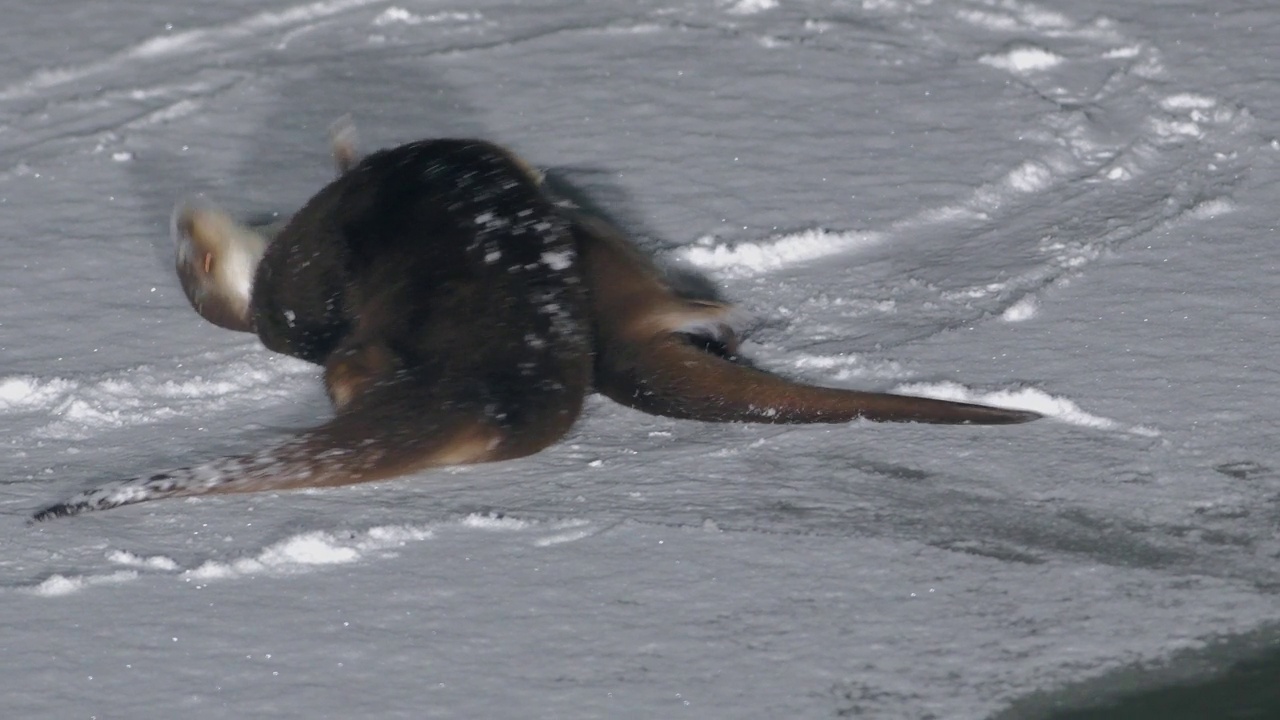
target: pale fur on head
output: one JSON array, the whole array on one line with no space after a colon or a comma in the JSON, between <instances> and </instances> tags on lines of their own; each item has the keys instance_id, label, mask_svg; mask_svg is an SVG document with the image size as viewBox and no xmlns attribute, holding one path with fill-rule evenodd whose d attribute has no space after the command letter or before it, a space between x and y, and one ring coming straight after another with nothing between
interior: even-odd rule
<instances>
[{"instance_id":1,"label":"pale fur on head","mask_svg":"<svg viewBox=\"0 0 1280 720\"><path fill-rule=\"evenodd\" d=\"M252 320L249 308L254 275L267 245L268 237L262 232L239 223L223 210L205 201L187 200L176 205L171 222L171 232L176 248L175 266L182 286L192 306L201 316L218 325L233 330L252 331Z\"/></svg>"}]
</instances>

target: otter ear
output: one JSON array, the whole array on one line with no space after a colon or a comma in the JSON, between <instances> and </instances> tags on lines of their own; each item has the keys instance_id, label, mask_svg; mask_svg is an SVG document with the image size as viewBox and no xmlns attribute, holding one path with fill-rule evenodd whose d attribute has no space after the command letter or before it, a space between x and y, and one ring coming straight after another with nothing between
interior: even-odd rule
<instances>
[{"instance_id":1,"label":"otter ear","mask_svg":"<svg viewBox=\"0 0 1280 720\"><path fill-rule=\"evenodd\" d=\"M336 119L329 129L330 149L339 175L344 174L357 164L361 160L358 148L358 133L355 123L349 114Z\"/></svg>"},{"instance_id":2,"label":"otter ear","mask_svg":"<svg viewBox=\"0 0 1280 720\"><path fill-rule=\"evenodd\" d=\"M172 217L171 234L176 246L176 270L183 288L194 309L207 320L226 329L250 332L254 331L250 308L250 299L254 275L268 242L260 233L237 222L222 210L206 202L189 200L177 204Z\"/></svg>"}]
</instances>

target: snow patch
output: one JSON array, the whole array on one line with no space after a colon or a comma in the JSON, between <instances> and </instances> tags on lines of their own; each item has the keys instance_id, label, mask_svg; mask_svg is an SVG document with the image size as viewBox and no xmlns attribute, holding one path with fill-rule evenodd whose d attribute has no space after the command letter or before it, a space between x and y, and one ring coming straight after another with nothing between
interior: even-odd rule
<instances>
[{"instance_id":1,"label":"snow patch","mask_svg":"<svg viewBox=\"0 0 1280 720\"><path fill-rule=\"evenodd\" d=\"M755 14L776 8L778 5L778 0L734 0L728 3L724 3L726 12L739 15L748 15Z\"/></svg>"},{"instance_id":2,"label":"snow patch","mask_svg":"<svg viewBox=\"0 0 1280 720\"><path fill-rule=\"evenodd\" d=\"M1017 74L1023 74L1045 70L1055 67L1065 61L1062 56L1040 47L1031 45L1021 45L999 53L987 54L980 57L979 62L986 65Z\"/></svg>"},{"instance_id":3,"label":"snow patch","mask_svg":"<svg viewBox=\"0 0 1280 720\"><path fill-rule=\"evenodd\" d=\"M398 6L393 6L388 8L373 19L372 24L379 27L396 24L411 25L417 25L425 23L462 22L474 22L484 18L479 12L449 11L444 11L425 16L416 15Z\"/></svg>"},{"instance_id":4,"label":"snow patch","mask_svg":"<svg viewBox=\"0 0 1280 720\"><path fill-rule=\"evenodd\" d=\"M117 550L107 553L107 559L113 563L143 569L165 571L178 571L180 567L177 562L170 558L162 555L143 557L126 551Z\"/></svg>"},{"instance_id":5,"label":"snow patch","mask_svg":"<svg viewBox=\"0 0 1280 720\"><path fill-rule=\"evenodd\" d=\"M1073 27L1073 23L1065 15L1029 4L1025 4L1020 7L1020 16L1029 26L1041 30L1065 29Z\"/></svg>"},{"instance_id":6,"label":"snow patch","mask_svg":"<svg viewBox=\"0 0 1280 720\"><path fill-rule=\"evenodd\" d=\"M534 547L548 547L577 541L595 534L595 530L589 521L583 520L567 520L553 524L552 529L558 531L551 535L534 540Z\"/></svg>"},{"instance_id":7,"label":"snow patch","mask_svg":"<svg viewBox=\"0 0 1280 720\"><path fill-rule=\"evenodd\" d=\"M1117 164L1105 171L1105 176L1108 180L1117 181L1122 181L1131 179L1133 175L1132 171L1123 164Z\"/></svg>"},{"instance_id":8,"label":"snow patch","mask_svg":"<svg viewBox=\"0 0 1280 720\"><path fill-rule=\"evenodd\" d=\"M599 530L590 520L570 519L547 523L534 520L524 520L495 514L473 513L462 519L458 524L464 528L500 532L535 531L541 536L534 537L531 544L535 547L549 547L577 541L596 534ZM595 467L602 463L593 460L588 466Z\"/></svg>"},{"instance_id":9,"label":"snow patch","mask_svg":"<svg viewBox=\"0 0 1280 720\"><path fill-rule=\"evenodd\" d=\"M190 30L152 38L142 42L134 48L131 54L135 57L142 58L152 58L167 55L193 47L206 33L201 30Z\"/></svg>"},{"instance_id":10,"label":"snow patch","mask_svg":"<svg viewBox=\"0 0 1280 720\"><path fill-rule=\"evenodd\" d=\"M127 582L142 577L140 571L155 571L180 574L185 582L236 578L245 576L297 574L316 567L354 563L375 554L386 554L408 544L431 539L435 535L431 529L402 525L372 527L362 532L340 533L317 531L301 533L266 547L254 556L225 561L209 560L192 569L185 570L173 559L163 555L141 556L124 550L112 550L105 557L110 562L130 569L100 574L67 575L55 574L24 591L47 597L68 595L90 587Z\"/></svg>"},{"instance_id":11,"label":"snow patch","mask_svg":"<svg viewBox=\"0 0 1280 720\"><path fill-rule=\"evenodd\" d=\"M33 594L45 597L56 597L69 595L91 586L110 584L117 584L137 579L138 573L132 570L122 570L112 573L97 575L78 575L66 576L59 574L52 575L29 590Z\"/></svg>"},{"instance_id":12,"label":"snow patch","mask_svg":"<svg viewBox=\"0 0 1280 720\"><path fill-rule=\"evenodd\" d=\"M527 529L531 523L527 521L490 514L472 513L461 521L462 526L476 529L509 531Z\"/></svg>"},{"instance_id":13,"label":"snow patch","mask_svg":"<svg viewBox=\"0 0 1280 720\"><path fill-rule=\"evenodd\" d=\"M1217 106L1217 100L1211 97L1194 93L1180 93L1163 98L1159 103L1161 107L1167 111L1207 110Z\"/></svg>"},{"instance_id":14,"label":"snow patch","mask_svg":"<svg viewBox=\"0 0 1280 720\"><path fill-rule=\"evenodd\" d=\"M1006 183L1010 188L1019 192L1028 193L1037 192L1046 188L1051 182L1053 178L1052 170L1037 161L1027 161L1011 171L1006 178Z\"/></svg>"},{"instance_id":15,"label":"snow patch","mask_svg":"<svg viewBox=\"0 0 1280 720\"><path fill-rule=\"evenodd\" d=\"M942 382L938 383L912 383L900 385L894 389L895 393L962 402L974 403L1019 410L1029 410L1079 426L1107 430L1120 429L1120 424L1113 420L1090 414L1082 410L1073 402L1067 399L1051 395L1035 388L1023 388L985 392L973 390L958 383Z\"/></svg>"},{"instance_id":16,"label":"snow patch","mask_svg":"<svg viewBox=\"0 0 1280 720\"><path fill-rule=\"evenodd\" d=\"M381 13L372 21L374 25L379 27L397 23L413 25L418 24L422 22L422 18L413 14L402 8L394 6L388 8Z\"/></svg>"},{"instance_id":17,"label":"snow patch","mask_svg":"<svg viewBox=\"0 0 1280 720\"><path fill-rule=\"evenodd\" d=\"M1127 45L1129 46L1118 47L1103 53L1101 57L1105 59L1131 59L1137 57L1141 52L1141 47L1134 45Z\"/></svg>"},{"instance_id":18,"label":"snow patch","mask_svg":"<svg viewBox=\"0 0 1280 720\"><path fill-rule=\"evenodd\" d=\"M899 362L885 360L869 361L865 356L849 354L830 355L808 354L801 354L791 361L794 368L801 371L810 371L819 370L832 371L831 379L842 381L852 379L879 378L891 379L903 377L905 372Z\"/></svg>"},{"instance_id":19,"label":"snow patch","mask_svg":"<svg viewBox=\"0 0 1280 720\"><path fill-rule=\"evenodd\" d=\"M969 9L958 10L955 16L964 21L994 31L1008 32L1019 31L1039 31L1048 34L1060 34L1064 31L1074 29L1074 23L1062 14L1030 5L1006 1L999 4L1001 9L992 11Z\"/></svg>"},{"instance_id":20,"label":"snow patch","mask_svg":"<svg viewBox=\"0 0 1280 720\"><path fill-rule=\"evenodd\" d=\"M0 379L0 411L9 412L23 411L48 406L76 390L80 386L72 381L59 378L44 380L29 376L11 376Z\"/></svg>"},{"instance_id":21,"label":"snow patch","mask_svg":"<svg viewBox=\"0 0 1280 720\"><path fill-rule=\"evenodd\" d=\"M1189 217L1196 219L1212 219L1225 214L1232 212L1236 209L1235 203L1230 198L1213 198L1199 203L1191 208L1187 213Z\"/></svg>"},{"instance_id":22,"label":"snow patch","mask_svg":"<svg viewBox=\"0 0 1280 720\"><path fill-rule=\"evenodd\" d=\"M1039 302L1037 298L1031 294L1022 298L1006 309L1001 315L1001 319L1007 322L1021 322L1033 318L1038 313L1039 307Z\"/></svg>"},{"instance_id":23,"label":"snow patch","mask_svg":"<svg viewBox=\"0 0 1280 720\"><path fill-rule=\"evenodd\" d=\"M1150 130L1159 138L1170 139L1188 138L1201 139L1205 134L1197 122L1178 118L1170 118L1152 117L1148 119Z\"/></svg>"},{"instance_id":24,"label":"snow patch","mask_svg":"<svg viewBox=\"0 0 1280 720\"><path fill-rule=\"evenodd\" d=\"M547 547L572 542L586 538L593 534L590 530L575 530L557 534L535 540L534 545L538 547Z\"/></svg>"},{"instance_id":25,"label":"snow patch","mask_svg":"<svg viewBox=\"0 0 1280 720\"><path fill-rule=\"evenodd\" d=\"M405 526L385 526L372 528L364 532L341 535L328 532L316 531L299 534L267 547L255 556L228 561L208 561L183 575L190 579L202 580L231 578L248 575L273 574L290 574L304 571L312 567L353 563L372 553L389 550L433 537L432 530Z\"/></svg>"},{"instance_id":26,"label":"snow patch","mask_svg":"<svg viewBox=\"0 0 1280 720\"><path fill-rule=\"evenodd\" d=\"M771 271L872 245L882 240L880 233L851 231L833 232L819 228L776 236L767 240L734 244L722 243L711 237L700 238L694 245L676 252L678 258L704 270L717 271L730 276L747 276Z\"/></svg>"},{"instance_id":27,"label":"snow patch","mask_svg":"<svg viewBox=\"0 0 1280 720\"><path fill-rule=\"evenodd\" d=\"M914 218L915 222L926 224L937 224L953 222L974 221L986 220L989 216L981 210L960 205L947 205L923 210ZM910 224L910 220L903 224Z\"/></svg>"},{"instance_id":28,"label":"snow patch","mask_svg":"<svg viewBox=\"0 0 1280 720\"><path fill-rule=\"evenodd\" d=\"M321 0L319 1L278 11L268 11L252 17L243 23L243 27L254 29L267 29L303 23L324 18L347 11L382 2L385 0Z\"/></svg>"},{"instance_id":29,"label":"snow patch","mask_svg":"<svg viewBox=\"0 0 1280 720\"><path fill-rule=\"evenodd\" d=\"M601 34L650 34L660 32L669 28L665 25L656 23L637 22L633 23L625 23L610 25L600 30Z\"/></svg>"}]
</instances>

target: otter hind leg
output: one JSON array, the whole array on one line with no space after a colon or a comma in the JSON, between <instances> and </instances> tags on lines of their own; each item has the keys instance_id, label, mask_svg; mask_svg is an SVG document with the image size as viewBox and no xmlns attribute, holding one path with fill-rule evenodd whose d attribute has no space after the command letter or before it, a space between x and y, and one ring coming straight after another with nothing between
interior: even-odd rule
<instances>
[{"instance_id":1,"label":"otter hind leg","mask_svg":"<svg viewBox=\"0 0 1280 720\"><path fill-rule=\"evenodd\" d=\"M382 375L350 376L364 379L351 385L362 390L349 396L331 421L256 452L106 484L39 511L31 518L35 522L165 498L336 486L382 480L435 467L512 459L533 454L562 438L580 412L584 392L579 388L553 396L526 397L517 413L495 413L491 403L456 395L451 384L427 381L411 370ZM355 356L367 361L369 354Z\"/></svg>"},{"instance_id":2,"label":"otter hind leg","mask_svg":"<svg viewBox=\"0 0 1280 720\"><path fill-rule=\"evenodd\" d=\"M196 465L109 483L84 492L35 513L31 521L36 522L166 498L335 486L380 480L432 467L482 462L493 459L493 451L502 444L501 431L483 422L476 412L472 417L432 417L412 433L386 434L387 427L369 426L370 434L361 433L355 425L371 421L360 413L347 413L322 426L252 454L222 458Z\"/></svg>"},{"instance_id":3,"label":"otter hind leg","mask_svg":"<svg viewBox=\"0 0 1280 720\"><path fill-rule=\"evenodd\" d=\"M672 297L660 305L667 306L651 311L640 332L668 333L683 337L696 346L721 357L736 356L740 341L737 330L742 323L744 314L731 304L709 300L698 300Z\"/></svg>"},{"instance_id":4,"label":"otter hind leg","mask_svg":"<svg viewBox=\"0 0 1280 720\"><path fill-rule=\"evenodd\" d=\"M173 213L171 229L176 248L175 267L182 286L193 308L204 318L226 329L253 332L250 303L254 275L268 242L260 233L237 222L217 207L201 203L186 202L178 205Z\"/></svg>"},{"instance_id":5,"label":"otter hind leg","mask_svg":"<svg viewBox=\"0 0 1280 720\"><path fill-rule=\"evenodd\" d=\"M402 365L392 350L383 343L352 343L342 345L325 360L324 384L335 410L340 412L357 398L363 395L379 382L389 380Z\"/></svg>"}]
</instances>

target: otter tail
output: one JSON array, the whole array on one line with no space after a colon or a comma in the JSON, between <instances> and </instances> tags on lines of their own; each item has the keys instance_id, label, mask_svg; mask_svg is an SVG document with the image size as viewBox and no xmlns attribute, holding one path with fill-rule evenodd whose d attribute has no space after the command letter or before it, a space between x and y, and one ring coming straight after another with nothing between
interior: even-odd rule
<instances>
[{"instance_id":1,"label":"otter tail","mask_svg":"<svg viewBox=\"0 0 1280 720\"><path fill-rule=\"evenodd\" d=\"M531 454L558 440L575 420L581 405L581 397L526 410L519 424L494 414L492 403L441 397L426 383L398 378L378 385L347 405L329 422L256 452L102 485L35 513L34 522L164 498L344 485L384 479L433 467L510 459Z\"/></svg>"},{"instance_id":2,"label":"otter tail","mask_svg":"<svg viewBox=\"0 0 1280 720\"><path fill-rule=\"evenodd\" d=\"M1032 421L1042 416L1034 412L909 396L828 388L801 384L755 368L744 366L699 348L685 335L666 333L653 338L640 348L614 348L608 357L598 358L597 389L619 403L653 414L701 421L793 424L812 423L839 423L861 418L874 421L915 422L949 424L1011 424Z\"/></svg>"}]
</instances>

